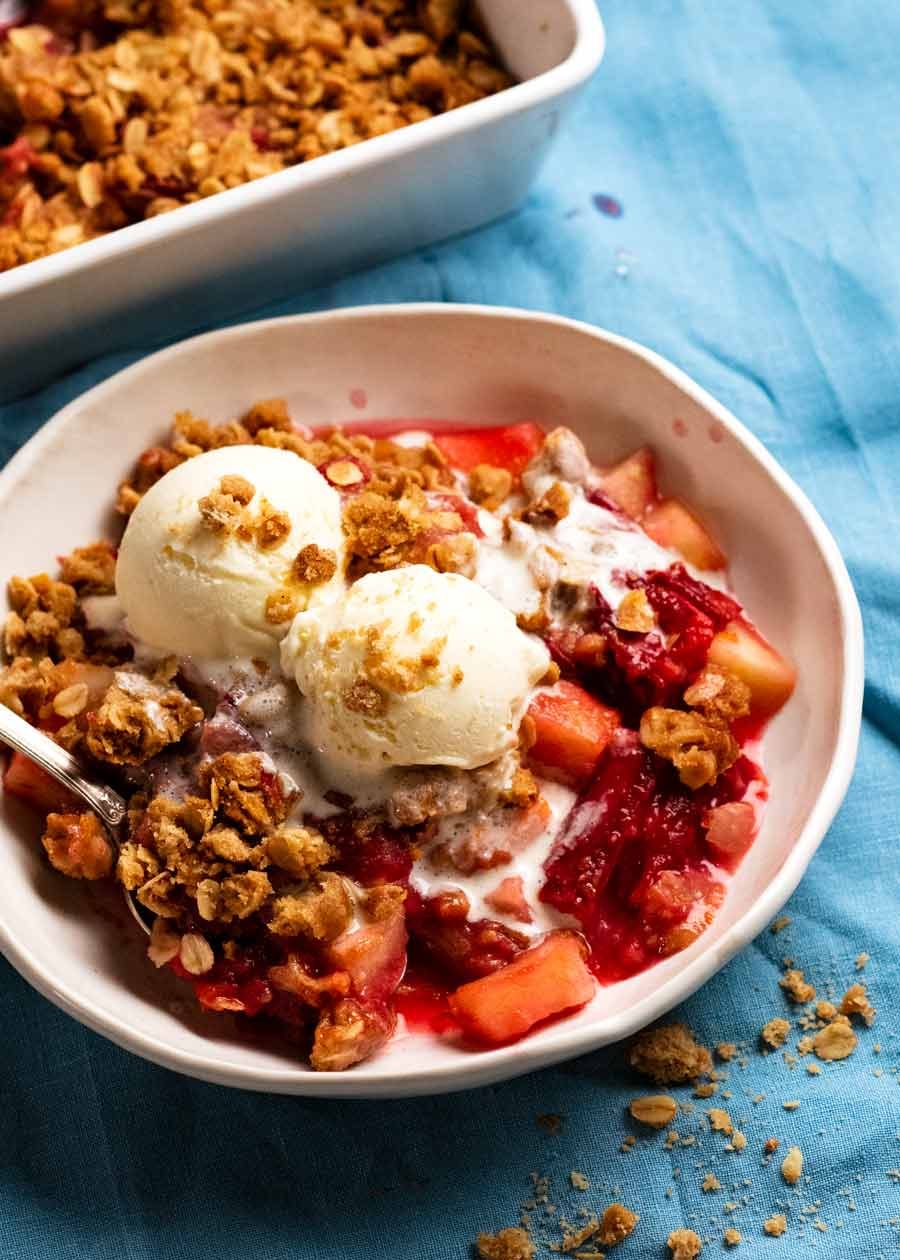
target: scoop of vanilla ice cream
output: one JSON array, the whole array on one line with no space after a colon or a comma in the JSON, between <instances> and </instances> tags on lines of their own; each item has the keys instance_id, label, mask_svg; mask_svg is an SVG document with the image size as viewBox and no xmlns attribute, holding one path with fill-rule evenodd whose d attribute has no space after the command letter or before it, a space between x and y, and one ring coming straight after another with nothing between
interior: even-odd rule
<instances>
[{"instance_id":1,"label":"scoop of vanilla ice cream","mask_svg":"<svg viewBox=\"0 0 900 1260\"><path fill-rule=\"evenodd\" d=\"M431 765L474 768L492 761L516 743L519 724L533 687L547 670L550 656L540 640L519 630L513 615L477 583L459 575L438 573L426 566L416 565L364 576L350 587L343 600L299 613L281 647L284 673L293 674L305 699L306 736L328 764L373 770L398 766Z\"/></svg>"},{"instance_id":2,"label":"scoop of vanilla ice cream","mask_svg":"<svg viewBox=\"0 0 900 1260\"><path fill-rule=\"evenodd\" d=\"M339 495L312 465L288 451L252 445L222 447L189 459L165 475L145 493L130 518L117 558L116 587L130 634L153 649L204 659L260 656L271 660L295 612L318 600L330 598L344 588L344 542ZM312 544L333 556L337 567L331 579L311 584L298 579L291 567L300 550ZM241 477L247 485L225 482L225 489L236 490L243 503L232 500L234 519L220 529L215 518L223 477ZM261 535L260 525L273 511L285 514L290 527L280 538L285 519L275 521L274 538ZM212 495L203 514L199 502Z\"/></svg>"}]
</instances>

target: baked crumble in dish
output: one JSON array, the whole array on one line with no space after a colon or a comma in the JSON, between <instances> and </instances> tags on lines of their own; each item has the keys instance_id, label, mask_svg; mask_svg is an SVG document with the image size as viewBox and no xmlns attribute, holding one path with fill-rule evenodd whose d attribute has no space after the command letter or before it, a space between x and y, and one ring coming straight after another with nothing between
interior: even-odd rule
<instances>
[{"instance_id":1,"label":"baked crumble in dish","mask_svg":"<svg viewBox=\"0 0 900 1260\"><path fill-rule=\"evenodd\" d=\"M150 963L179 975L204 1008L277 1029L316 1070L344 1070L409 1031L491 1048L584 1005L595 992L685 948L709 926L757 829L768 786L758 759L762 729L793 692L794 669L751 625L726 583L725 556L702 521L680 500L659 495L652 451L644 447L614 466L594 466L574 432L525 424L471 430L436 422L315 430L293 423L282 400L266 400L224 426L179 412L168 443L144 451L116 497L125 532L62 557L58 573L11 579L0 700L45 730L129 799L128 837L114 854L99 823L21 754L9 760L4 788L44 814L43 846L54 868L77 879L118 881L147 913Z\"/></svg>"},{"instance_id":2,"label":"baked crumble in dish","mask_svg":"<svg viewBox=\"0 0 900 1260\"><path fill-rule=\"evenodd\" d=\"M22 24L0 25L0 272L289 167L470 103L508 87L513 82L462 0L41 0L25 5Z\"/></svg>"}]
</instances>

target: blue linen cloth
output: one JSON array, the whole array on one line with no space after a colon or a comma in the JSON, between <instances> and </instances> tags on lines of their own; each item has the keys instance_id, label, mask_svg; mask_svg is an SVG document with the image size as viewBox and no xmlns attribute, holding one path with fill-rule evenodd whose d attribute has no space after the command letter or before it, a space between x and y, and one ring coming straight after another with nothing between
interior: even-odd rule
<instances>
[{"instance_id":1,"label":"blue linen cloth","mask_svg":"<svg viewBox=\"0 0 900 1260\"><path fill-rule=\"evenodd\" d=\"M859 767L847 801L789 908L793 924L776 937L767 932L683 1007L683 1015L709 1044L722 1039L754 1045L758 1029L783 1004L777 986L782 955L793 954L824 990L856 979L854 959L863 950L878 1021L853 1057L816 1075L755 1053L730 1071L728 1108L749 1142L743 1155L725 1152L723 1138L701 1133L700 1111L676 1123L696 1144L663 1151L660 1136L641 1133L631 1154L620 1154L627 1102L640 1088L624 1073L617 1048L475 1094L394 1103L320 1102L245 1094L196 1083L133 1058L62 1015L0 962L0 1255L7 1260L181 1260L465 1257L476 1232L515 1223L534 1172L551 1178L550 1200L566 1215L620 1198L641 1213L641 1224L615 1257L662 1257L668 1231L685 1224L710 1240L704 1253L719 1254L727 1224L743 1231L740 1256L888 1257L900 1247L900 1096L898 1092L900 681L898 514L900 360L898 356L900 184L891 151L891 123L900 113L900 7L892 0L852 6L837 0L641 0L608 0L608 56L524 208L488 229L322 288L265 314L374 302L436 299L524 305L587 319L652 345L705 385L751 427L807 491L838 538L861 598L868 640L868 684ZM60 405L139 356L122 353L96 362L31 398L0 408L0 459L5 459ZM808 1179L791 1191L777 1173L781 1155L792 1142L804 1149ZM779 1241L763 1236L761 1221L777 1210L788 1214L788 1234ZM772 1134L783 1140L774 1164L762 1166L761 1143ZM593 1189L577 1193L567 1182L572 1168L588 1175ZM564 1116L555 1134L537 1124L538 1113ZM707 1170L717 1173L722 1192L700 1191ZM533 1214L541 1229L554 1228L552 1213Z\"/></svg>"}]
</instances>

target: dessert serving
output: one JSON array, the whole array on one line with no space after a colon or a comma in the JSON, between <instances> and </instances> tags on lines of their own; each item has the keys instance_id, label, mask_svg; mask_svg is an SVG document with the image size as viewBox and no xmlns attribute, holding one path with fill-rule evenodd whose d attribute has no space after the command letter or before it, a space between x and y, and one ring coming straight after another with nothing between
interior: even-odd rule
<instances>
[{"instance_id":1,"label":"dessert serving","mask_svg":"<svg viewBox=\"0 0 900 1260\"><path fill-rule=\"evenodd\" d=\"M480 27L459 0L232 0L46 0L21 6L21 24L0 24L0 272L343 148L492 95L512 82Z\"/></svg>"},{"instance_id":2,"label":"dessert serving","mask_svg":"<svg viewBox=\"0 0 900 1260\"><path fill-rule=\"evenodd\" d=\"M118 880L134 897L152 926L147 955L190 985L202 1007L277 1029L316 1070L342 1070L370 1056L402 1030L497 1047L586 1004L597 990L684 949L709 926L757 829L767 793L759 736L793 691L794 669L754 629L726 582L724 553L691 508L658 492L652 452L645 447L613 466L594 466L574 433L527 423L475 430L419 421L316 431L293 423L283 402L269 399L222 427L182 411L168 444L147 449L118 491L117 508L127 520L122 539L89 543L61 559L59 573L12 579L0 699L52 735L129 798L129 835L116 855L99 823L18 753L9 761L4 787L44 813L43 844L52 866L73 878Z\"/></svg>"}]
</instances>

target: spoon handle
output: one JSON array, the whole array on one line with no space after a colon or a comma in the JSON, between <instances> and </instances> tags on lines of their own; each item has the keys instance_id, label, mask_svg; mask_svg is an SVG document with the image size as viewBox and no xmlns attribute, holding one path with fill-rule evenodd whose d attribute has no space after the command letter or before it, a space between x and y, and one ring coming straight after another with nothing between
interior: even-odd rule
<instances>
[{"instance_id":1,"label":"spoon handle","mask_svg":"<svg viewBox=\"0 0 900 1260\"><path fill-rule=\"evenodd\" d=\"M79 763L70 753L7 707L0 705L0 740L27 756L55 779L82 799L116 835L126 816L127 808L124 799L112 789L85 776Z\"/></svg>"}]
</instances>

